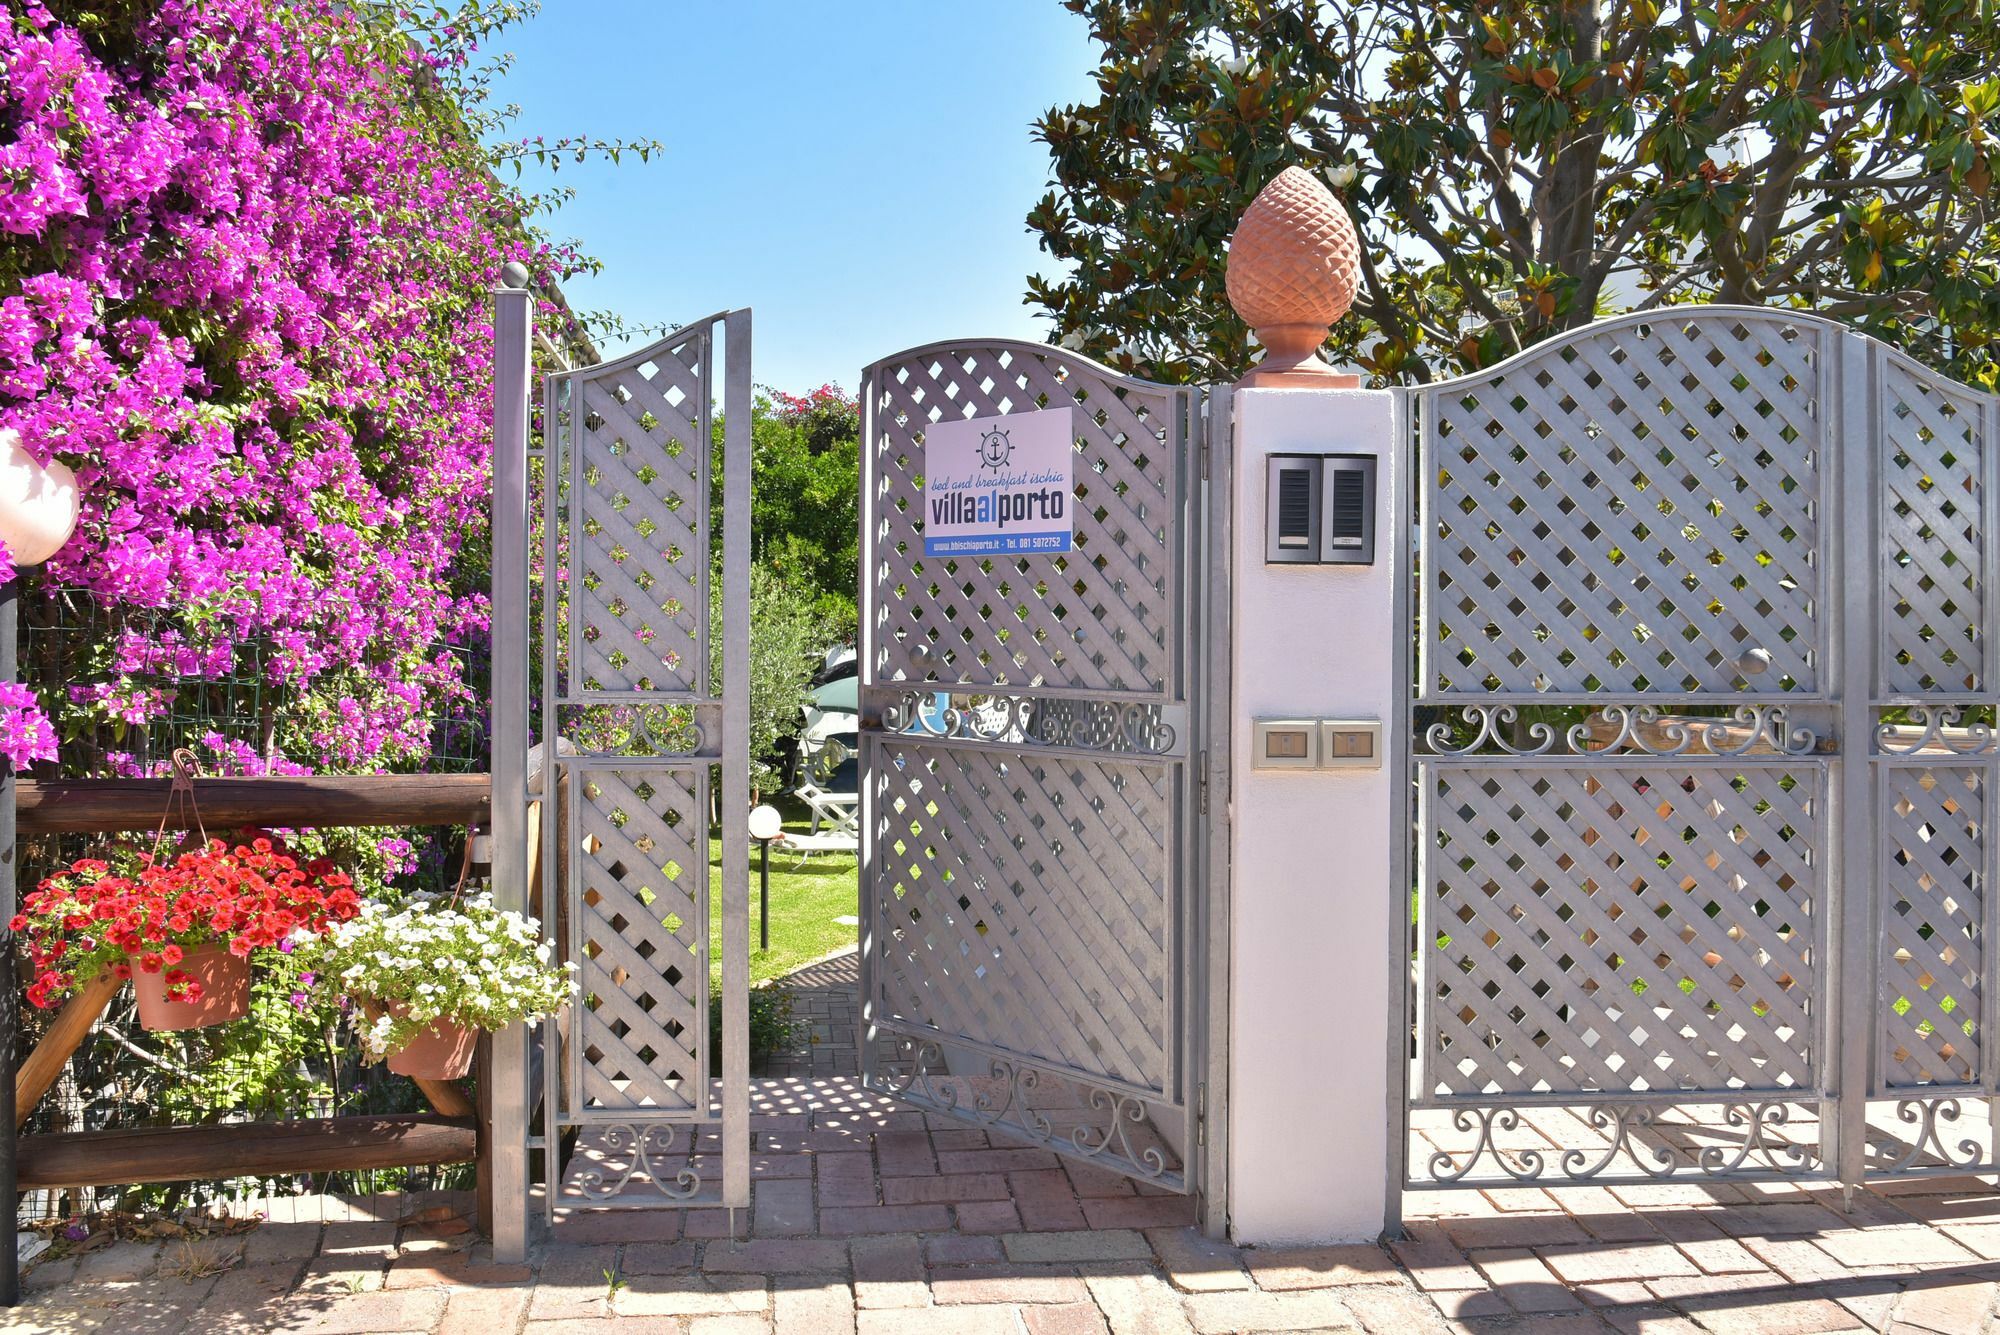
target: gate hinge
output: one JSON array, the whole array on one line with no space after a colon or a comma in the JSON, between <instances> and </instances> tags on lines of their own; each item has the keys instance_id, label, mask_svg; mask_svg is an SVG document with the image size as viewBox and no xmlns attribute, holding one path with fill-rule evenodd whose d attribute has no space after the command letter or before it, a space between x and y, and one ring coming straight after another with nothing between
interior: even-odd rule
<instances>
[{"instance_id":1,"label":"gate hinge","mask_svg":"<svg viewBox=\"0 0 2000 1335\"><path fill-rule=\"evenodd\" d=\"M1198 809L1201 814L1207 814L1209 810L1208 754L1205 750L1198 753L1197 785L1198 789Z\"/></svg>"},{"instance_id":2,"label":"gate hinge","mask_svg":"<svg viewBox=\"0 0 2000 1335\"><path fill-rule=\"evenodd\" d=\"M1206 1083L1198 1083L1195 1113L1196 1135L1197 1146L1206 1146Z\"/></svg>"}]
</instances>

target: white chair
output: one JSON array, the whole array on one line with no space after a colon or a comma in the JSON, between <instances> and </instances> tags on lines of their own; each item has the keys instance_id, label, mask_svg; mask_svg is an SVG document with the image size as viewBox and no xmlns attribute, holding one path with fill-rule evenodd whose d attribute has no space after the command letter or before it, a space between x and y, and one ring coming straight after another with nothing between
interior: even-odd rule
<instances>
[{"instance_id":1,"label":"white chair","mask_svg":"<svg viewBox=\"0 0 2000 1335\"><path fill-rule=\"evenodd\" d=\"M794 794L807 804L812 813L810 836L818 836L824 823L829 834L849 837L858 841L858 793L828 791L809 778L802 778L793 790Z\"/></svg>"}]
</instances>

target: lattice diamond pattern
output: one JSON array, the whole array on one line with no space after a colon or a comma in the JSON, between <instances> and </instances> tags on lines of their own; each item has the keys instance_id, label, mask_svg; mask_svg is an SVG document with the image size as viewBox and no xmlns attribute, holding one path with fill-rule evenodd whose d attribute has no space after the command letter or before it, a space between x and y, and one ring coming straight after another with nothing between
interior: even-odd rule
<instances>
[{"instance_id":1,"label":"lattice diamond pattern","mask_svg":"<svg viewBox=\"0 0 2000 1335\"><path fill-rule=\"evenodd\" d=\"M1560 344L1482 384L1454 384L1423 398L1437 441L1425 495L1432 587L1425 606L1426 690L1434 692L1683 692L1740 689L1818 689L1822 649L1818 609L1822 422L1817 399L1818 336L1808 327L1752 317L1682 316L1601 330ZM1771 655L1768 673L1745 680L1736 663L1751 648Z\"/></svg>"},{"instance_id":2,"label":"lattice diamond pattern","mask_svg":"<svg viewBox=\"0 0 2000 1335\"><path fill-rule=\"evenodd\" d=\"M708 885L705 832L699 779L692 770L651 768L631 771L583 770L577 773L580 848L574 861L582 907L574 928L584 1004L580 1009L580 1089L572 1093L581 1110L692 1109L703 1105L707 1083Z\"/></svg>"},{"instance_id":3,"label":"lattice diamond pattern","mask_svg":"<svg viewBox=\"0 0 2000 1335\"><path fill-rule=\"evenodd\" d=\"M1884 690L1896 694L1971 692L1985 689L1982 565L1984 532L1983 449L1980 397L1920 372L1896 358L1889 358L1882 393L1884 405L1879 449L1885 511L1882 547L1886 564L1881 668Z\"/></svg>"},{"instance_id":4,"label":"lattice diamond pattern","mask_svg":"<svg viewBox=\"0 0 2000 1335\"><path fill-rule=\"evenodd\" d=\"M877 522L873 680L1159 692L1171 690L1176 602L1172 528L1181 498L1176 462L1183 391L1115 377L1054 349L966 346L876 367L868 388L874 413L865 480ZM934 421L1032 411L1073 404L1078 424L1074 551L1020 558L923 558L923 431Z\"/></svg>"},{"instance_id":5,"label":"lattice diamond pattern","mask_svg":"<svg viewBox=\"0 0 2000 1335\"><path fill-rule=\"evenodd\" d=\"M1747 765L1596 764L1483 767L1430 763L1432 846L1427 850L1425 948L1425 1091L1432 1095L1806 1087L1817 1075L1815 971L1821 875L1813 860L1821 808L1818 770Z\"/></svg>"},{"instance_id":6,"label":"lattice diamond pattern","mask_svg":"<svg viewBox=\"0 0 2000 1335\"><path fill-rule=\"evenodd\" d=\"M1006 1048L1037 1063L1167 1091L1172 1057L1166 837L1171 787L1166 766L884 744L867 770L877 818L874 975L876 1016Z\"/></svg>"},{"instance_id":7,"label":"lattice diamond pattern","mask_svg":"<svg viewBox=\"0 0 2000 1335\"><path fill-rule=\"evenodd\" d=\"M571 536L578 566L578 586L570 591L580 691L701 691L707 673L700 635L707 615L707 449L700 427L707 391L703 378L705 340L693 339L636 365L582 380L581 485L572 490Z\"/></svg>"},{"instance_id":8,"label":"lattice diamond pattern","mask_svg":"<svg viewBox=\"0 0 2000 1335\"><path fill-rule=\"evenodd\" d=\"M1882 766L1878 771L1884 799L1879 900L1878 1016L1883 1027L1877 1051L1878 1086L1975 1083L1980 1079L1980 1018L1983 1001L1984 825L1986 770L1982 764L1926 767Z\"/></svg>"}]
</instances>

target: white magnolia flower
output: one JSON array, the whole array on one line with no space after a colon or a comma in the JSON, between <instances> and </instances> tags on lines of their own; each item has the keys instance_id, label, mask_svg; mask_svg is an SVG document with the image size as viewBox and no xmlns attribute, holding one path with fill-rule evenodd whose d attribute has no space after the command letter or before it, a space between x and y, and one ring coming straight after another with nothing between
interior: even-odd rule
<instances>
[{"instance_id":1,"label":"white magnolia flower","mask_svg":"<svg viewBox=\"0 0 2000 1335\"><path fill-rule=\"evenodd\" d=\"M1324 174L1329 183L1336 189L1345 190L1358 176L1358 167L1352 163L1341 163L1325 169Z\"/></svg>"}]
</instances>

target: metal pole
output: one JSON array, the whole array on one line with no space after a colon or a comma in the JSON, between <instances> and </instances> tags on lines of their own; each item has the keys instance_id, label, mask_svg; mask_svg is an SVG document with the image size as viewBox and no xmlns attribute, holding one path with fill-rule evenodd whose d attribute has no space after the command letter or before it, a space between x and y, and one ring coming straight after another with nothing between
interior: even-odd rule
<instances>
[{"instance_id":1,"label":"metal pole","mask_svg":"<svg viewBox=\"0 0 2000 1335\"><path fill-rule=\"evenodd\" d=\"M18 910L16 876L16 782L11 766L0 758L0 851L0 1124L4 1124L4 1140L0 1142L0 1199L9 1203L10 1223L0 1268L0 1306L15 1307L20 1301L18 1240L17 1147L15 1087L18 1032L18 994L14 935L9 925ZM0 588L0 680L15 681L17 670L17 579Z\"/></svg>"},{"instance_id":2,"label":"metal pole","mask_svg":"<svg viewBox=\"0 0 2000 1335\"><path fill-rule=\"evenodd\" d=\"M526 913L528 907L526 777L528 701L528 540L527 449L533 313L533 298L517 265L502 280L516 285L495 289L492 571L491 822L493 841L492 879L496 908ZM529 1213L527 1158L528 1082L528 1031L517 1023L492 1036L491 1198L493 1258L504 1265L526 1261Z\"/></svg>"},{"instance_id":3,"label":"metal pole","mask_svg":"<svg viewBox=\"0 0 2000 1335\"><path fill-rule=\"evenodd\" d=\"M729 1208L731 1236L735 1234L735 1211L751 1205L749 1172L750 1142L748 992L748 896L749 724L750 564L748 515L751 493L752 324L749 310L736 310L725 316L723 543L723 658L722 799L723 923L723 1205Z\"/></svg>"},{"instance_id":4,"label":"metal pole","mask_svg":"<svg viewBox=\"0 0 2000 1335\"><path fill-rule=\"evenodd\" d=\"M771 840L760 838L760 950L769 951L769 852Z\"/></svg>"}]
</instances>

